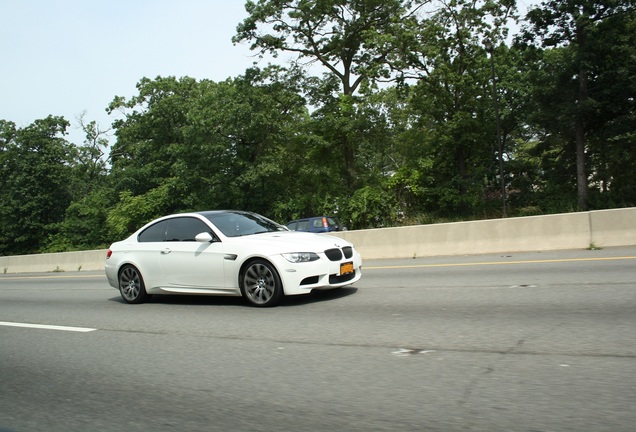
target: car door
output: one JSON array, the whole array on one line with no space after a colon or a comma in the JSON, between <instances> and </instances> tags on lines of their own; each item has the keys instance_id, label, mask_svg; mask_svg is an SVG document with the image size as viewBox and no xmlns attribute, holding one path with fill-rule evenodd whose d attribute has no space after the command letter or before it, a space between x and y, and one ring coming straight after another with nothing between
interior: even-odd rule
<instances>
[{"instance_id":1,"label":"car door","mask_svg":"<svg viewBox=\"0 0 636 432\"><path fill-rule=\"evenodd\" d=\"M160 255L159 251L163 248L168 223L165 219L148 227L138 235L135 247L133 261L140 271L146 284L146 288L149 289L162 285L162 273L159 259Z\"/></svg>"},{"instance_id":2,"label":"car door","mask_svg":"<svg viewBox=\"0 0 636 432\"><path fill-rule=\"evenodd\" d=\"M212 230L202 221L194 217L177 217L169 220L165 241L162 246L159 257L164 283L169 287L182 287L195 289L224 288L224 264L223 245L220 241L200 243L195 240L196 235L205 232L212 234Z\"/></svg>"}]
</instances>

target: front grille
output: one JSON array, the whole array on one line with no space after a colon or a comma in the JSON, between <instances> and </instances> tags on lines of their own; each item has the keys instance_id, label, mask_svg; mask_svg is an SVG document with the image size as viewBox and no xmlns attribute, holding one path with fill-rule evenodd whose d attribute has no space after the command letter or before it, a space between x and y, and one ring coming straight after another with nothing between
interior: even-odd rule
<instances>
[{"instance_id":1,"label":"front grille","mask_svg":"<svg viewBox=\"0 0 636 432\"><path fill-rule=\"evenodd\" d=\"M351 258L353 255L353 248L349 246L347 246L342 249L342 250L346 259Z\"/></svg>"},{"instance_id":2,"label":"front grille","mask_svg":"<svg viewBox=\"0 0 636 432\"><path fill-rule=\"evenodd\" d=\"M342 253L340 249L335 248L333 249L329 249L324 251L327 258L331 261L338 261L342 259Z\"/></svg>"}]
</instances>

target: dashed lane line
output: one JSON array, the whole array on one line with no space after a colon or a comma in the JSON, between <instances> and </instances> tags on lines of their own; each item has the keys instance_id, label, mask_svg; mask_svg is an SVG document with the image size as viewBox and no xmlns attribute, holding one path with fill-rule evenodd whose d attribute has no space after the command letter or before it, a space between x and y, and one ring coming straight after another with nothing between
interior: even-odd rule
<instances>
[{"instance_id":1,"label":"dashed lane line","mask_svg":"<svg viewBox=\"0 0 636 432\"><path fill-rule=\"evenodd\" d=\"M27 323L11 322L6 322L0 321L0 326L30 328L34 329L55 330L60 331L81 332L85 333L95 331L98 330L93 328L75 327L65 326L51 325L47 325Z\"/></svg>"}]
</instances>

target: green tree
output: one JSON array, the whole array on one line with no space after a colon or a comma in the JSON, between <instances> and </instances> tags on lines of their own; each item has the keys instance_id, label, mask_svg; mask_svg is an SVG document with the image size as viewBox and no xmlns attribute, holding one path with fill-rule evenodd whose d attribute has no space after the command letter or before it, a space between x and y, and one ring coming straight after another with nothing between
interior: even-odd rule
<instances>
[{"instance_id":1,"label":"green tree","mask_svg":"<svg viewBox=\"0 0 636 432\"><path fill-rule=\"evenodd\" d=\"M533 96L533 79L542 67L534 50L524 50L515 45L510 46L500 45L493 53L497 67L497 84L501 122L501 137L505 152L505 173L508 213L512 215L524 215L541 213L540 194L545 185L539 157L536 153L539 131L533 125L532 116L542 115ZM494 111L489 117L488 124L494 125ZM550 76L554 70L545 75ZM563 184L559 180L556 184Z\"/></svg>"},{"instance_id":2,"label":"green tree","mask_svg":"<svg viewBox=\"0 0 636 432\"><path fill-rule=\"evenodd\" d=\"M141 195L159 186L166 180L174 177L172 170L178 160L179 149L186 145L183 136L183 128L186 124L190 104L199 97L199 83L193 78L158 77L154 80L143 78L137 85L138 95L128 98L117 96L109 106L109 112L118 111L124 115L123 119L116 120L113 125L117 139L110 153L111 168L110 175L116 194L129 190L134 195ZM163 206L164 212L170 212L176 209L169 202Z\"/></svg>"},{"instance_id":3,"label":"green tree","mask_svg":"<svg viewBox=\"0 0 636 432\"><path fill-rule=\"evenodd\" d=\"M589 171L586 166L586 151L588 146L589 124L596 115L596 106L595 95L590 95L590 81L595 79L594 69L598 64L593 53L595 41L603 39L602 35L605 22L613 22L615 17L621 15L633 15L634 2L630 0L575 0L552 0L542 2L540 6L529 11L526 19L529 24L524 35L526 41L536 41L546 48L563 48L571 51L571 66L566 69L569 73L574 73L575 78L568 87L573 90L567 99L571 102L568 113L574 125L572 136L575 144L576 166L577 201L578 209L582 211L588 208Z\"/></svg>"},{"instance_id":4,"label":"green tree","mask_svg":"<svg viewBox=\"0 0 636 432\"><path fill-rule=\"evenodd\" d=\"M283 53L295 54L299 62L305 61L309 64L319 64L327 70L325 79L328 88L332 77L339 83L339 105L350 105L355 103L354 95L363 83L392 77L392 63L398 61L398 48L403 42L404 29L416 25L415 13L420 2L401 0L332 0L320 1L294 0L288 1L261 0L246 2L246 9L249 15L237 28L237 35L233 38L234 42L252 41L252 49L277 55ZM356 169L357 142L348 132L357 119L350 117L355 113L355 109L343 109L332 114L340 114L341 120L331 122L340 128L337 132L338 153L343 159L345 169L343 176L350 191L354 189L358 175Z\"/></svg>"},{"instance_id":5,"label":"green tree","mask_svg":"<svg viewBox=\"0 0 636 432\"><path fill-rule=\"evenodd\" d=\"M83 197L94 190L101 187L108 171L106 159L106 152L109 146L109 129L103 130L96 121L87 121L84 114L77 119L85 135L84 144L78 147L77 160L75 165L76 169L75 177L79 185L75 188L78 192L79 197Z\"/></svg>"},{"instance_id":6,"label":"green tree","mask_svg":"<svg viewBox=\"0 0 636 432\"><path fill-rule=\"evenodd\" d=\"M45 246L41 248L41 252L59 252L83 250L90 250L107 247L115 239L107 223L107 217L115 201L112 191L108 186L104 185L92 190L82 197L74 199L65 210L64 220L60 223L58 232L50 236Z\"/></svg>"},{"instance_id":7,"label":"green tree","mask_svg":"<svg viewBox=\"0 0 636 432\"><path fill-rule=\"evenodd\" d=\"M109 145L108 138L108 130L102 130L95 121L86 122L83 115L77 119L85 134L85 140L83 145L75 148L75 159L72 165L72 201L66 209L64 219L59 225L59 231L50 237L43 250L47 252L56 252L93 249L107 246L112 239L109 235L106 224L106 219L108 212L115 201L114 194L110 185L105 157L105 152Z\"/></svg>"},{"instance_id":8,"label":"green tree","mask_svg":"<svg viewBox=\"0 0 636 432\"><path fill-rule=\"evenodd\" d=\"M76 153L74 147L63 138L69 123L62 117L50 116L44 119L37 120L25 128L17 129L12 122L0 122L2 146L0 165L0 254L12 255L38 252L47 241L49 237L58 231L60 222L64 219L64 212L71 201L72 167Z\"/></svg>"},{"instance_id":9,"label":"green tree","mask_svg":"<svg viewBox=\"0 0 636 432\"><path fill-rule=\"evenodd\" d=\"M587 151L590 166L589 175L591 188L590 205L596 208L608 208L636 205L636 49L636 10L633 6L628 11L616 14L598 23L598 29L590 44L590 54L594 60L594 66L591 70L590 96L594 101L594 114L588 121L587 125L591 135Z\"/></svg>"},{"instance_id":10,"label":"green tree","mask_svg":"<svg viewBox=\"0 0 636 432\"><path fill-rule=\"evenodd\" d=\"M513 16L514 2L477 2L460 0L451 2L439 2L439 7L420 23L415 49L404 55L414 70L404 77L417 80L416 85L404 89L411 115L411 128L418 131L406 131L415 141L411 145L417 149L409 160L411 175L401 169L399 178L411 181L416 178L419 183L412 191L416 190L426 212L454 217L482 216L495 211L491 204L500 201L488 197L497 197L497 158L495 118L491 89L490 64L483 41L486 37L494 44L496 55L505 48L500 47L507 30L504 24Z\"/></svg>"},{"instance_id":11,"label":"green tree","mask_svg":"<svg viewBox=\"0 0 636 432\"><path fill-rule=\"evenodd\" d=\"M192 209L194 206L190 199L189 188L197 185L188 185L186 181L192 177L181 174L188 173L187 163L183 161L183 155L197 152L183 135L189 124L188 116L193 103L200 98L208 82L200 83L192 78L158 77L154 79L142 78L137 85L138 94L128 99L121 96L116 96L109 106L109 113L117 111L124 117L113 122L113 126L117 140L110 153L111 169L108 178L114 198L113 206L106 217L110 237L120 238L151 219L167 214ZM203 152L199 152L202 158L206 156Z\"/></svg>"},{"instance_id":12,"label":"green tree","mask_svg":"<svg viewBox=\"0 0 636 432\"><path fill-rule=\"evenodd\" d=\"M272 217L277 216L279 203L299 193L298 183L302 151L305 142L303 129L308 115L304 100L298 93L299 71L272 66L265 69L253 68L247 70L244 75L219 83L207 85L200 98L194 102L188 116L189 124L185 131L190 151L182 155L183 167L179 176L187 178L188 185L196 185L192 190L194 202L210 207L241 208L259 212Z\"/></svg>"},{"instance_id":13,"label":"green tree","mask_svg":"<svg viewBox=\"0 0 636 432\"><path fill-rule=\"evenodd\" d=\"M302 145L302 123L308 117L304 99L295 91L300 80L296 72L277 67L248 69L244 75L218 83L205 80L162 78L142 80L138 86L140 93L129 100L119 97L111 104L111 110L122 109L126 118L114 124L118 141L113 148L111 178L119 199L108 218L129 230L153 217L171 212L210 208L238 208L256 211L273 217L278 211L279 203L295 193L293 180L297 175L298 147ZM128 211L137 205L139 211ZM114 229L117 224L108 223Z\"/></svg>"}]
</instances>

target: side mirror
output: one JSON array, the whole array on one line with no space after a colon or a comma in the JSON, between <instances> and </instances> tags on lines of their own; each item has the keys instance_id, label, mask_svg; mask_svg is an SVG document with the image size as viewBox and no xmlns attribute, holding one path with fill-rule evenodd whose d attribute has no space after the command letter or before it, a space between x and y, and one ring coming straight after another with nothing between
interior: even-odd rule
<instances>
[{"instance_id":1,"label":"side mirror","mask_svg":"<svg viewBox=\"0 0 636 432\"><path fill-rule=\"evenodd\" d=\"M203 232L196 235L195 240L200 243L209 243L214 241L214 239L212 235L208 232Z\"/></svg>"}]
</instances>

